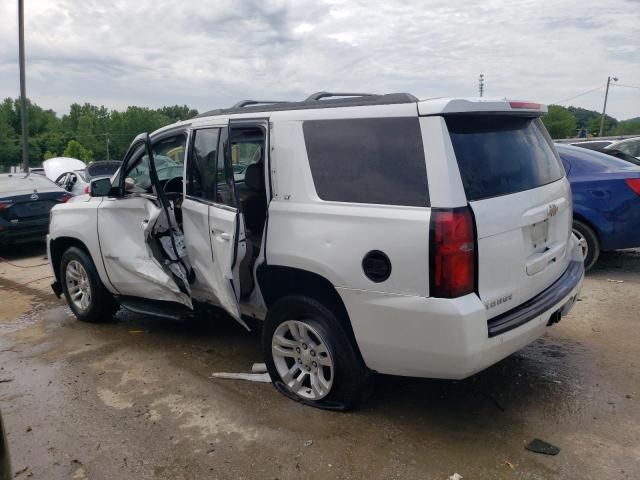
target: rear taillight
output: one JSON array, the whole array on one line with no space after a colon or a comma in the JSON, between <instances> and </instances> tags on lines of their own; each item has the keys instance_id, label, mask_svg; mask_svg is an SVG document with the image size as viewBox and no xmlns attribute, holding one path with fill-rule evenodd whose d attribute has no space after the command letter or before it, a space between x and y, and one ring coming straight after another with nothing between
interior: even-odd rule
<instances>
[{"instance_id":1,"label":"rear taillight","mask_svg":"<svg viewBox=\"0 0 640 480\"><path fill-rule=\"evenodd\" d=\"M8 208L11 206L11 203L7 203L0 201L0 210Z\"/></svg>"},{"instance_id":2,"label":"rear taillight","mask_svg":"<svg viewBox=\"0 0 640 480\"><path fill-rule=\"evenodd\" d=\"M90 193L90 189L89 185L88 185L84 187L84 191L83 189L84 194L88 194Z\"/></svg>"},{"instance_id":3,"label":"rear taillight","mask_svg":"<svg viewBox=\"0 0 640 480\"><path fill-rule=\"evenodd\" d=\"M625 179L626 184L632 191L638 195L640 195L640 178L635 178L633 179Z\"/></svg>"},{"instance_id":4,"label":"rear taillight","mask_svg":"<svg viewBox=\"0 0 640 480\"><path fill-rule=\"evenodd\" d=\"M66 203L67 201L73 197L74 196L69 194L65 194L58 198L58 202L62 203Z\"/></svg>"},{"instance_id":5,"label":"rear taillight","mask_svg":"<svg viewBox=\"0 0 640 480\"><path fill-rule=\"evenodd\" d=\"M450 209L431 208L429 253L430 257L430 296L434 297L449 298L458 297L474 292L476 288L476 248L474 222L470 207L462 207Z\"/></svg>"}]
</instances>

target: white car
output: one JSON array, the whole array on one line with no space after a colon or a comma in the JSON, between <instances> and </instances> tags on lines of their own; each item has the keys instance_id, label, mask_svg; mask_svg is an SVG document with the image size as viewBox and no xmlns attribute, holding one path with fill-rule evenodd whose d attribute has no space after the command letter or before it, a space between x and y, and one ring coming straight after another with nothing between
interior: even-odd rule
<instances>
[{"instance_id":1,"label":"white car","mask_svg":"<svg viewBox=\"0 0 640 480\"><path fill-rule=\"evenodd\" d=\"M43 164L48 177L58 185L74 195L80 195L89 193L90 183L94 180L101 178L110 178L117 171L121 164L121 161L96 161L86 165L82 162L76 159L59 157L61 158L46 160ZM52 160L65 160L56 164L56 168L52 168L48 163Z\"/></svg>"},{"instance_id":2,"label":"white car","mask_svg":"<svg viewBox=\"0 0 640 480\"><path fill-rule=\"evenodd\" d=\"M320 408L347 409L359 403L373 372L409 376L461 379L490 366L540 337L573 306L585 276L581 251L572 232L571 192L564 171L540 118L547 108L534 103L486 99L434 99L421 101L409 94L368 95L318 93L299 103L242 102L230 109L212 111L135 139L114 179L92 182L91 197L79 197L52 210L48 246L56 295L63 293L78 319L93 322L109 318L119 307L177 318L202 303L220 307L244 326L247 316L263 321L262 340L265 361L276 388L288 397Z\"/></svg>"},{"instance_id":3,"label":"white car","mask_svg":"<svg viewBox=\"0 0 640 480\"><path fill-rule=\"evenodd\" d=\"M605 147L602 151L606 153L611 150L618 151L636 158L636 159L640 159L640 137L633 137L614 142Z\"/></svg>"}]
</instances>

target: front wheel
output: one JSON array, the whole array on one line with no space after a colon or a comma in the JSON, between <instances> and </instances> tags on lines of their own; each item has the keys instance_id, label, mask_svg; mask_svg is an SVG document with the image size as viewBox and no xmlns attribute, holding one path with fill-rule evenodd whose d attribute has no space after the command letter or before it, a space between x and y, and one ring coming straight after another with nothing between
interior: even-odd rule
<instances>
[{"instance_id":1,"label":"front wheel","mask_svg":"<svg viewBox=\"0 0 640 480\"><path fill-rule=\"evenodd\" d=\"M585 270L591 269L596 262L600 254L599 241L594 231L586 224L578 220L574 220L572 228L573 233L577 238L583 254Z\"/></svg>"},{"instance_id":2,"label":"front wheel","mask_svg":"<svg viewBox=\"0 0 640 480\"><path fill-rule=\"evenodd\" d=\"M118 305L102 283L91 259L84 251L76 247L71 247L64 252L60 264L60 278L65 297L69 306L79 320L94 323L109 320L118 309Z\"/></svg>"},{"instance_id":3,"label":"front wheel","mask_svg":"<svg viewBox=\"0 0 640 480\"><path fill-rule=\"evenodd\" d=\"M266 365L275 386L279 391L288 397L308 405L320 408L339 410L348 410L355 407L362 399L371 381L371 374L363 363L344 326L333 311L314 299L304 296L291 296L279 300L270 309L264 324L262 344Z\"/></svg>"}]
</instances>

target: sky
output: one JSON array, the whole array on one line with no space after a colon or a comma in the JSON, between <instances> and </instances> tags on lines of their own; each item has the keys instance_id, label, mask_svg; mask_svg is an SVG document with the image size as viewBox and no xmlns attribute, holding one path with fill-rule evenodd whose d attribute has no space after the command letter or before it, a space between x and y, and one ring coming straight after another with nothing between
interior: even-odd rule
<instances>
[{"instance_id":1,"label":"sky","mask_svg":"<svg viewBox=\"0 0 640 480\"><path fill-rule=\"evenodd\" d=\"M478 74L485 75L485 95L577 106L601 111L608 75L620 79L610 90L607 112L620 120L640 115L640 0L492 0L476 1L394 0L376 1L307 0L26 0L27 96L43 107L65 114L72 102L88 102L114 109L135 105L154 107L184 103L201 111L233 104L242 99L299 100L319 90L383 93L408 92L421 98L451 96L478 96ZM0 98L19 96L17 10L16 0L1 0L0 5Z\"/></svg>"}]
</instances>

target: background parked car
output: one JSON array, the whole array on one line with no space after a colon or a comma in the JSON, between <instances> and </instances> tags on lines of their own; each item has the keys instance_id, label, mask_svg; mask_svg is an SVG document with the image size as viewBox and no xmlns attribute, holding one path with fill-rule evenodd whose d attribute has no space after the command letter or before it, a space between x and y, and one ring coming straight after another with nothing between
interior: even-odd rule
<instances>
[{"instance_id":1,"label":"background parked car","mask_svg":"<svg viewBox=\"0 0 640 480\"><path fill-rule=\"evenodd\" d=\"M72 195L52 182L46 177L39 175L29 175L21 174L0 174L0 244L15 243L44 239L48 231L49 217L49 211L54 205L65 202L70 199Z\"/></svg>"},{"instance_id":2,"label":"background parked car","mask_svg":"<svg viewBox=\"0 0 640 480\"><path fill-rule=\"evenodd\" d=\"M613 143L603 148L603 153L609 153L609 151L619 151L636 158L636 159L640 159L640 137L631 138L622 140Z\"/></svg>"},{"instance_id":3,"label":"background parked car","mask_svg":"<svg viewBox=\"0 0 640 480\"><path fill-rule=\"evenodd\" d=\"M119 169L121 161L98 161L90 164L85 169L66 172L61 174L55 181L56 184L75 195L87 194L89 191L90 183L94 180L101 178L110 178Z\"/></svg>"},{"instance_id":4,"label":"background parked car","mask_svg":"<svg viewBox=\"0 0 640 480\"><path fill-rule=\"evenodd\" d=\"M585 256L585 266L588 270L594 265L601 251L640 247L640 168L630 163L605 154L569 145L555 144L564 166L572 188L574 217L573 230L579 239Z\"/></svg>"},{"instance_id":5,"label":"background parked car","mask_svg":"<svg viewBox=\"0 0 640 480\"><path fill-rule=\"evenodd\" d=\"M579 147L586 149L598 151L602 151L606 147L614 143L614 140L590 140L586 141L575 142L570 144L571 145Z\"/></svg>"}]
</instances>

